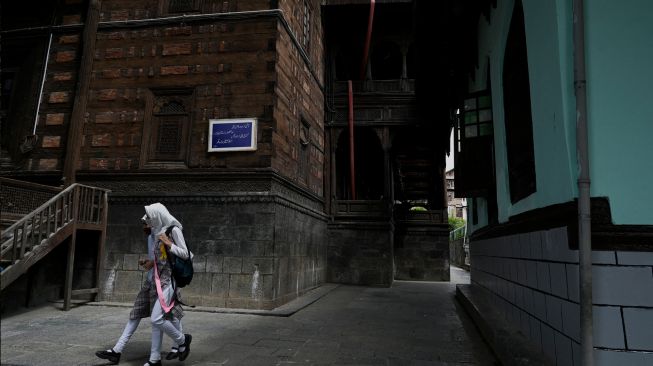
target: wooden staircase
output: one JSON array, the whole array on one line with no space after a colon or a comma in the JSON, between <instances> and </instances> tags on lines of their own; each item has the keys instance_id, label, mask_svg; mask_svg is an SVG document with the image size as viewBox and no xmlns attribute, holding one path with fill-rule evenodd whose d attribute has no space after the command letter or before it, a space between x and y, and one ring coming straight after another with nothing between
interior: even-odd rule
<instances>
[{"instance_id":1,"label":"wooden staircase","mask_svg":"<svg viewBox=\"0 0 653 366\"><path fill-rule=\"evenodd\" d=\"M98 287L83 289L72 290L74 261L77 230L91 230L100 231L100 239L98 244L96 270L96 282L98 281L103 255L106 233L108 209L108 190L79 184L73 184L18 220L2 232L0 242L0 258L2 262L2 271L0 275L0 290L3 290L54 249L69 238L68 256L66 270L64 288L64 310L70 310L71 296L87 294L98 294Z\"/></svg>"},{"instance_id":2,"label":"wooden staircase","mask_svg":"<svg viewBox=\"0 0 653 366\"><path fill-rule=\"evenodd\" d=\"M426 149L420 149L415 147L408 151L402 152L396 155L396 163L400 173L398 181L399 187L404 200L422 200L429 197L435 181L435 168L430 150Z\"/></svg>"}]
</instances>

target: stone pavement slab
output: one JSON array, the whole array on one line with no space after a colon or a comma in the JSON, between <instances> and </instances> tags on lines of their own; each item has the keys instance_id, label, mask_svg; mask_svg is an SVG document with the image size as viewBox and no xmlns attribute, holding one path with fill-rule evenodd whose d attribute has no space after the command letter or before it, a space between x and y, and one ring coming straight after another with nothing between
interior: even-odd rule
<instances>
[{"instance_id":1,"label":"stone pavement slab","mask_svg":"<svg viewBox=\"0 0 653 366\"><path fill-rule=\"evenodd\" d=\"M163 361L164 365L330 365L334 366L355 365L466 365L494 366L495 359L461 306L454 300L455 283L397 281L391 288L377 288L336 285L324 295L288 315L273 316L228 312L187 311L183 321L184 332L193 333L192 353L185 362ZM59 303L4 317L1 322L1 365L107 365L106 361L95 358L94 351L112 347L122 331L130 311L128 307L81 305L64 313ZM123 353L120 365L141 365L148 359L150 343L150 323L145 318ZM170 340L164 337L164 353L171 347Z\"/></svg>"}]
</instances>

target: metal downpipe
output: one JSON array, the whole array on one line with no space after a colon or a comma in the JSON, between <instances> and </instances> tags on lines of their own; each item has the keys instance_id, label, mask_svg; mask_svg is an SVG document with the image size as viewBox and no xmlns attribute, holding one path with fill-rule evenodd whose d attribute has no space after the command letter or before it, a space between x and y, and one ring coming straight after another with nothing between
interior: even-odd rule
<instances>
[{"instance_id":1,"label":"metal downpipe","mask_svg":"<svg viewBox=\"0 0 653 366\"><path fill-rule=\"evenodd\" d=\"M573 0L573 34L574 56L574 85L576 100L576 147L579 171L578 184L578 215L580 295L581 345L581 365L590 366L594 365L593 358L592 272L591 218L590 205L590 185L587 116L585 60L584 11L583 0Z\"/></svg>"}]
</instances>

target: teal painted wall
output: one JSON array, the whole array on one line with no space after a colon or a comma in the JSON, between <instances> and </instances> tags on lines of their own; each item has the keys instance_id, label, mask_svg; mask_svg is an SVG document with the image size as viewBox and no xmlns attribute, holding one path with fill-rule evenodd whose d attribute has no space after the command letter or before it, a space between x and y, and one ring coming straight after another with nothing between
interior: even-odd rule
<instances>
[{"instance_id":1,"label":"teal painted wall","mask_svg":"<svg viewBox=\"0 0 653 366\"><path fill-rule=\"evenodd\" d=\"M648 0L594 0L586 2L586 52L591 188L592 197L609 197L614 224L653 224L653 158L653 2ZM480 66L470 87L471 91L484 89L489 59L493 102L499 222L506 222L510 216L541 207L573 200L577 195L577 178L575 102L573 86L573 33L571 0L542 1L538 0L523 0L525 18L536 167L537 192L514 204L509 201L509 192L503 106L502 83L503 58L514 0L500 1L492 12L491 23L481 16L479 27L479 54ZM485 226L487 221L483 205L479 204L479 224L470 226L472 230Z\"/></svg>"},{"instance_id":2,"label":"teal painted wall","mask_svg":"<svg viewBox=\"0 0 653 366\"><path fill-rule=\"evenodd\" d=\"M586 27L588 115L590 155L591 196L609 196L614 224L653 224L653 146L653 0L592 0L586 2Z\"/></svg>"},{"instance_id":3,"label":"teal painted wall","mask_svg":"<svg viewBox=\"0 0 653 366\"><path fill-rule=\"evenodd\" d=\"M575 135L575 105L573 95L573 76L571 26L571 3L563 0L553 1L527 0L523 1L526 30L534 140L537 192L514 204L510 203L503 106L502 79L503 59L508 32L515 0L498 1L497 8L492 11L490 22L481 16L479 31L479 59L481 63L475 78L477 82L470 85L470 90L481 90L486 88L487 59L490 63L490 75L492 87L496 171L497 177L497 198L499 210L499 222L506 222L510 216L537 208L571 200L577 195L576 182ZM472 231L487 224L486 212L479 203L479 224L471 225Z\"/></svg>"}]
</instances>

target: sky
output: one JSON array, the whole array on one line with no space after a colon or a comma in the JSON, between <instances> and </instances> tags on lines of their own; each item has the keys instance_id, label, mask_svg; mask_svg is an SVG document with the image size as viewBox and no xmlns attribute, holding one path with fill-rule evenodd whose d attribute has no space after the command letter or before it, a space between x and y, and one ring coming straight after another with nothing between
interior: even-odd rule
<instances>
[{"instance_id":1,"label":"sky","mask_svg":"<svg viewBox=\"0 0 653 366\"><path fill-rule=\"evenodd\" d=\"M450 150L449 156L446 157L446 170L444 171L447 171L453 168L454 167L453 156L453 129L450 135L450 147L449 152Z\"/></svg>"}]
</instances>

